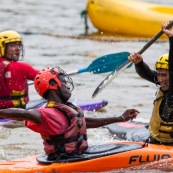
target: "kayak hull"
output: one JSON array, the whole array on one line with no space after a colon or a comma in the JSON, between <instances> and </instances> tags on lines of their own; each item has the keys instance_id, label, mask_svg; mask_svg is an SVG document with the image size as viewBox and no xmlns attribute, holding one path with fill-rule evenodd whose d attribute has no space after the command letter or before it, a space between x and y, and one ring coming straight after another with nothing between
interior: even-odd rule
<instances>
[{"instance_id":1,"label":"kayak hull","mask_svg":"<svg viewBox=\"0 0 173 173\"><path fill-rule=\"evenodd\" d=\"M7 173L15 172L19 173L40 172L49 173L54 171L55 172L60 172L58 173L65 172L97 172L115 170L117 169L130 167L134 166L147 164L147 163L165 159L173 158L173 147L169 146L160 145L148 144L143 147L144 142L115 142L114 145L135 145L136 149L135 148L131 150L122 152L124 151L104 156L104 154L101 156L97 158L89 159L80 161L72 162L57 163L47 164L43 164L39 163L36 159L37 159L39 155L35 155L27 158L19 159L3 162L0 163L0 173Z\"/></svg>"},{"instance_id":2,"label":"kayak hull","mask_svg":"<svg viewBox=\"0 0 173 173\"><path fill-rule=\"evenodd\" d=\"M173 7L171 6L166 6L158 4L154 4L146 2L143 2L132 0L88 0L87 6L87 10L88 16L91 22L98 30L102 32L102 34L106 33L110 33L117 36L119 35L142 37L152 37L161 30L161 24L173 19Z\"/></svg>"}]
</instances>

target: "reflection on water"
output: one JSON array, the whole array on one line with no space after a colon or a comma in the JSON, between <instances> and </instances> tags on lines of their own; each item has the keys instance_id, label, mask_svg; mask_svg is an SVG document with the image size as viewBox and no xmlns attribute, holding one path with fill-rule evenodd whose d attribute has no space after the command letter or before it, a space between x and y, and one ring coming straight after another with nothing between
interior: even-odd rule
<instances>
[{"instance_id":1,"label":"reflection on water","mask_svg":"<svg viewBox=\"0 0 173 173\"><path fill-rule=\"evenodd\" d=\"M86 5L86 1L76 0L65 0L61 1L53 0L49 1L37 0L38 1L30 0L21 1L23 0L10 0L6 1L2 1L0 7L0 22L1 20L0 30L11 29L21 32L24 39L25 51L25 61L40 69L49 66L59 66L68 72L74 70L84 67L87 67L94 59L108 54L125 51L130 52L138 51L145 45L147 40L140 40L128 41L125 39L120 42L119 37L116 41L107 37L105 40L101 39L86 39L82 38L81 34L84 34L84 20L80 15L81 11L85 9ZM86 116L94 117L117 116L121 115L127 108L136 108L141 112L139 117L148 120L150 117L155 96L156 89L155 85L141 79L135 72L134 66L127 69L112 81L95 99L104 99L109 102L104 111L96 112L85 112ZM0 160L19 158L43 152L42 143L39 135L23 127L11 128L3 127L1 130L1 135ZM75 86L72 99L85 100L91 99L92 94L98 85L109 73L105 74L94 74L87 72L72 76ZM156 60L160 55L168 52L168 42L164 41L155 43L143 53L144 60L153 68ZM103 143L114 140L106 129L98 128L100 129L88 130L89 139L89 143ZM39 98L31 84L30 89L30 98L32 99ZM89 29L90 33L98 31L89 22ZM162 3L172 4L172 0L162 1L164 0L160 0L156 3ZM160 172L153 170L149 170L149 172ZM130 170L132 172L140 172L136 170ZM51 37L49 34L41 34L44 33L51 33ZM125 172L129 172L129 170L123 170ZM27 31L31 34L26 34ZM65 37L69 35L72 37Z\"/></svg>"}]
</instances>

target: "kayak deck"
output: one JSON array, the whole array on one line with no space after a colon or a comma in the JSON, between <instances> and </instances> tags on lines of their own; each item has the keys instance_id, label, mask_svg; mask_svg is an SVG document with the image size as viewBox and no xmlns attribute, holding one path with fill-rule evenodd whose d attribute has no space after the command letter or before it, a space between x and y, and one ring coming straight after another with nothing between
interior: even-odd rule
<instances>
[{"instance_id":1,"label":"kayak deck","mask_svg":"<svg viewBox=\"0 0 173 173\"><path fill-rule=\"evenodd\" d=\"M126 121L128 122L119 123L115 123L105 126L104 127L108 129L110 132L112 134L118 138L116 139L122 140L133 141L144 142L149 138L148 123L140 122L130 121Z\"/></svg>"}]
</instances>

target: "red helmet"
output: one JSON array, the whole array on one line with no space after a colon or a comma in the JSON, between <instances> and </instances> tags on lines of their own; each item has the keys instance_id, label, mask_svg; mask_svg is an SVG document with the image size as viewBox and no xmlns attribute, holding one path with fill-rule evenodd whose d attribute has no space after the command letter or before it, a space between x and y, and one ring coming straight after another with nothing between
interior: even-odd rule
<instances>
[{"instance_id":1,"label":"red helmet","mask_svg":"<svg viewBox=\"0 0 173 173\"><path fill-rule=\"evenodd\" d=\"M64 75L65 78L66 76L66 81L67 85L69 82L71 87L72 85L71 91L72 91L74 87L73 86L73 82L70 76L59 67L55 67L53 68L47 67L49 68L46 68L40 71L36 76L34 81L34 85L36 90L40 96L43 96L46 91L50 89L55 90L57 90L60 86L61 88L62 83L59 79L58 75L60 74ZM54 80L56 84L57 85L51 85L50 82L52 80Z\"/></svg>"}]
</instances>

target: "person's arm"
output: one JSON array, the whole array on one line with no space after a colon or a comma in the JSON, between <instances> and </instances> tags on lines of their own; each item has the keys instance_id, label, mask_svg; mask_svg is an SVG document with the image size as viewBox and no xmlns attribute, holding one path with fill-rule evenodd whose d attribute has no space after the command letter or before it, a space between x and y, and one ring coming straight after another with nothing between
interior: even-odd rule
<instances>
[{"instance_id":1,"label":"person's arm","mask_svg":"<svg viewBox=\"0 0 173 173\"><path fill-rule=\"evenodd\" d=\"M18 69L19 67L22 74L26 79L30 80L34 80L35 76L38 74L39 70L35 68L29 64L28 64L24 62L18 62Z\"/></svg>"},{"instance_id":2,"label":"person's arm","mask_svg":"<svg viewBox=\"0 0 173 173\"><path fill-rule=\"evenodd\" d=\"M135 68L137 73L140 77L153 83L157 83L157 78L155 77L156 73L156 72L150 69L148 65L144 62L142 56L139 54L135 52L131 54L130 54L129 58L128 56L129 61L133 62L135 64Z\"/></svg>"},{"instance_id":3,"label":"person's arm","mask_svg":"<svg viewBox=\"0 0 173 173\"><path fill-rule=\"evenodd\" d=\"M5 118L15 120L21 121L22 120L27 120L31 121L35 123L40 123L42 119L41 113L38 110L34 109L27 110L18 108L9 108L7 109L1 109L0 112L0 116L1 118Z\"/></svg>"},{"instance_id":4,"label":"person's arm","mask_svg":"<svg viewBox=\"0 0 173 173\"><path fill-rule=\"evenodd\" d=\"M169 56L168 60L170 61L168 61L169 67L169 92L173 93L173 26L168 28L166 27L169 25L170 21L169 21L164 24L162 24L162 29L163 33L164 33L168 36L170 45L169 50Z\"/></svg>"},{"instance_id":5,"label":"person's arm","mask_svg":"<svg viewBox=\"0 0 173 173\"><path fill-rule=\"evenodd\" d=\"M126 122L126 121L134 119L139 113L140 112L134 109L127 109L122 115L118 117L104 118L87 118L86 116L85 120L86 118L86 124L87 128L95 128L104 126L110 124L120 122Z\"/></svg>"},{"instance_id":6,"label":"person's arm","mask_svg":"<svg viewBox=\"0 0 173 173\"><path fill-rule=\"evenodd\" d=\"M141 63L135 64L136 73L137 72L140 77L153 83L158 83L156 75L156 71L150 69L148 65L143 61L139 62Z\"/></svg>"},{"instance_id":7,"label":"person's arm","mask_svg":"<svg viewBox=\"0 0 173 173\"><path fill-rule=\"evenodd\" d=\"M173 92L173 36L171 37L169 37L170 46L169 51L169 90L172 94Z\"/></svg>"}]
</instances>

